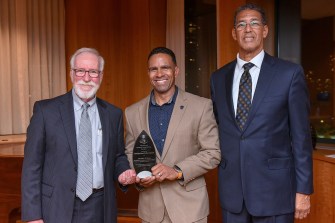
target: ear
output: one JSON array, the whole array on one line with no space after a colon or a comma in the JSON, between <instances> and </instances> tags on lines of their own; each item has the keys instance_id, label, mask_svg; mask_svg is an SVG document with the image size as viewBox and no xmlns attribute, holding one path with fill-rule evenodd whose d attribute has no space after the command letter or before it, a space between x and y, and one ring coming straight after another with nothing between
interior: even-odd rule
<instances>
[{"instance_id":1,"label":"ear","mask_svg":"<svg viewBox=\"0 0 335 223\"><path fill-rule=\"evenodd\" d=\"M71 68L70 73L71 82L74 83L74 72Z\"/></svg>"},{"instance_id":2,"label":"ear","mask_svg":"<svg viewBox=\"0 0 335 223\"><path fill-rule=\"evenodd\" d=\"M175 66L174 76L177 77L179 74L179 67L177 66Z\"/></svg>"},{"instance_id":3,"label":"ear","mask_svg":"<svg viewBox=\"0 0 335 223\"><path fill-rule=\"evenodd\" d=\"M234 27L232 30L232 36L235 41L237 40L236 34L236 30Z\"/></svg>"},{"instance_id":4,"label":"ear","mask_svg":"<svg viewBox=\"0 0 335 223\"><path fill-rule=\"evenodd\" d=\"M268 34L268 26L266 25L264 25L263 30L263 38L266 38Z\"/></svg>"},{"instance_id":5,"label":"ear","mask_svg":"<svg viewBox=\"0 0 335 223\"><path fill-rule=\"evenodd\" d=\"M103 79L103 74L105 73L101 72L100 77L100 85Z\"/></svg>"}]
</instances>

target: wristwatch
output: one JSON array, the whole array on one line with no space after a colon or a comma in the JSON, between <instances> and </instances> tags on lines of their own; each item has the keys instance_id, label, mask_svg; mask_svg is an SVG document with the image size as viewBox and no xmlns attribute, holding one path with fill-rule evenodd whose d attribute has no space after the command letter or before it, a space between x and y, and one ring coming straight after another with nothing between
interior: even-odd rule
<instances>
[{"instance_id":1,"label":"wristwatch","mask_svg":"<svg viewBox=\"0 0 335 223\"><path fill-rule=\"evenodd\" d=\"M177 180L183 180L183 175L182 171L179 167L175 165L174 167L173 167L176 172L178 173Z\"/></svg>"}]
</instances>

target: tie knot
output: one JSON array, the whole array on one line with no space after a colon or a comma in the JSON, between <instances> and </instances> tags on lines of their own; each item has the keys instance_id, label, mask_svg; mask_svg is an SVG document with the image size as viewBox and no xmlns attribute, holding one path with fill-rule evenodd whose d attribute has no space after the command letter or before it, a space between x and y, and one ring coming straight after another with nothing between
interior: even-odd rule
<instances>
[{"instance_id":1,"label":"tie knot","mask_svg":"<svg viewBox=\"0 0 335 223\"><path fill-rule=\"evenodd\" d=\"M245 71L249 71L254 65L255 64L248 62L250 63L245 63L243 66L243 67Z\"/></svg>"},{"instance_id":2,"label":"tie knot","mask_svg":"<svg viewBox=\"0 0 335 223\"><path fill-rule=\"evenodd\" d=\"M82 104L83 110L87 111L87 109L91 106L87 103L85 103L83 105Z\"/></svg>"}]
</instances>

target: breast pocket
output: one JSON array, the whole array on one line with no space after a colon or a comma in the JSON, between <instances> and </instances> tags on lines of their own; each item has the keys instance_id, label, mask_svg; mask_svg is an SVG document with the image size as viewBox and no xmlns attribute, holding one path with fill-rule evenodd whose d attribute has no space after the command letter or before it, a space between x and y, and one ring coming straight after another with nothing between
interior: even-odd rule
<instances>
[{"instance_id":1,"label":"breast pocket","mask_svg":"<svg viewBox=\"0 0 335 223\"><path fill-rule=\"evenodd\" d=\"M100 156L102 153L102 139L103 133L102 128L97 128L96 133L96 140L97 138L96 145L96 151Z\"/></svg>"}]
</instances>

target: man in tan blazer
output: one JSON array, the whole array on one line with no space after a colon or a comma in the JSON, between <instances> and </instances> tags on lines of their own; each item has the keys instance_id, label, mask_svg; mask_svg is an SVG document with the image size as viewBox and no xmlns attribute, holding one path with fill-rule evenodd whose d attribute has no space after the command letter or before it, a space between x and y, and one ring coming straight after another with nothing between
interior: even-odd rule
<instances>
[{"instance_id":1,"label":"man in tan blazer","mask_svg":"<svg viewBox=\"0 0 335 223\"><path fill-rule=\"evenodd\" d=\"M211 100L182 91L174 83L179 71L173 51L164 47L159 47L152 50L148 58L148 73L153 89L149 96L127 108L125 112L126 120L126 153L131 164L134 144L137 138L143 130L147 132L154 143L156 154L156 164L151 170L152 176L141 179L137 178L138 187L140 191L138 213L143 222L157 223L162 222L185 223L195 222L200 223L207 222L207 217L209 213L209 202L204 174L218 165L221 159L218 136L218 129L214 116Z\"/></svg>"}]
</instances>

